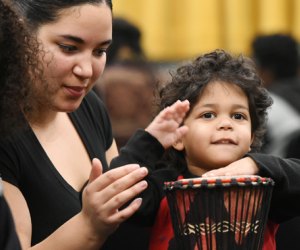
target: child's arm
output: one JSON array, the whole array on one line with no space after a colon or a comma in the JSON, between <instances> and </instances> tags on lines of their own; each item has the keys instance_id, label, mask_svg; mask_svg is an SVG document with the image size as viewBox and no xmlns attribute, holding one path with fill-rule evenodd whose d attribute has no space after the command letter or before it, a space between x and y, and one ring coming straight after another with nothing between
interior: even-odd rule
<instances>
[{"instance_id":1,"label":"child's arm","mask_svg":"<svg viewBox=\"0 0 300 250\"><path fill-rule=\"evenodd\" d=\"M270 211L270 218L277 222L283 222L296 216L300 216L300 204L298 201L300 198L300 159L284 159L270 155L255 153L250 153L250 157L246 157L231 164L224 168L207 172L205 176L235 175L246 174L246 175L257 174L266 177L270 177L275 181L275 185L272 197L272 201Z\"/></svg>"},{"instance_id":2,"label":"child's arm","mask_svg":"<svg viewBox=\"0 0 300 250\"><path fill-rule=\"evenodd\" d=\"M248 154L257 164L259 168L258 174L262 176L271 177L275 181L275 185L272 197L272 201L270 211L270 218L277 222L282 222L290 219L296 216L300 216L300 204L298 201L300 198L300 159L284 159L277 157L269 155L263 154Z\"/></svg>"}]
</instances>

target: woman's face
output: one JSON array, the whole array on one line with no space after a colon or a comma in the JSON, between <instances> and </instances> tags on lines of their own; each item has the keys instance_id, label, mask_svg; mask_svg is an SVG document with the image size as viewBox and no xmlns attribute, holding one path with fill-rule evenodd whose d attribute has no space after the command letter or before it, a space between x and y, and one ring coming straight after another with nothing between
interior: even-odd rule
<instances>
[{"instance_id":1,"label":"woman's face","mask_svg":"<svg viewBox=\"0 0 300 250\"><path fill-rule=\"evenodd\" d=\"M82 100L92 87L103 71L106 63L106 51L111 42L112 36L112 15L111 10L107 5L103 4L95 5L87 4L67 9L61 11L57 21L43 25L38 29L37 34L39 40L43 48L43 53L41 53L41 59L44 66L44 77L46 81L46 85L37 85L37 89L51 109L58 111L71 112L78 108Z\"/></svg>"}]
</instances>

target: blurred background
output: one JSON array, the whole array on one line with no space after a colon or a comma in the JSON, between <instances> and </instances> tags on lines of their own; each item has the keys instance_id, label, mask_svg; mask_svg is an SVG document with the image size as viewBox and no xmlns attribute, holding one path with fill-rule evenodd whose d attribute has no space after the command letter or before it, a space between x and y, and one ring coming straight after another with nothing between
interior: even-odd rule
<instances>
[{"instance_id":1,"label":"blurred background","mask_svg":"<svg viewBox=\"0 0 300 250\"><path fill-rule=\"evenodd\" d=\"M300 0L188 0L184 1L178 0L113 0L115 16L124 18L131 22L141 30L142 34L141 44L148 59L152 61L175 61L188 59L202 52L206 52L216 48L222 48L233 53L239 53L250 54L250 44L252 40L256 35L276 33L284 33L293 35L296 39L300 39Z\"/></svg>"}]
</instances>

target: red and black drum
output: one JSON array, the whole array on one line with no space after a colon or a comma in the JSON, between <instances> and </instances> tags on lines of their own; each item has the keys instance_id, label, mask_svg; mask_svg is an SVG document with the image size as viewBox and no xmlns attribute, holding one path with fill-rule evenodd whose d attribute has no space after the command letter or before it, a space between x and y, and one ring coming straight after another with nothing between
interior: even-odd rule
<instances>
[{"instance_id":1,"label":"red and black drum","mask_svg":"<svg viewBox=\"0 0 300 250\"><path fill-rule=\"evenodd\" d=\"M164 186L170 210L176 243L178 249L191 250L258 250L262 248L264 232L267 220L271 197L274 184L273 179L256 176L223 176L220 177L184 179L173 182L166 182Z\"/></svg>"}]
</instances>

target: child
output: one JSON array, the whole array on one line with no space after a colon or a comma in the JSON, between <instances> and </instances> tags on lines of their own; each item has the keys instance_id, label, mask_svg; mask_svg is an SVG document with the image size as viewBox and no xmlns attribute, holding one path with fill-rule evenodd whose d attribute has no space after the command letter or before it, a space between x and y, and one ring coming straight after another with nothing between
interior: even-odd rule
<instances>
[{"instance_id":1,"label":"child","mask_svg":"<svg viewBox=\"0 0 300 250\"><path fill-rule=\"evenodd\" d=\"M250 151L255 151L259 149L264 131L267 115L267 108L271 105L272 101L257 74L253 62L242 56L234 57L223 51L217 50L199 57L190 63L178 68L176 72L172 77L172 81L160 90L160 109L164 109L179 100L189 100L190 108L183 122L184 127L188 128L187 133L169 148L167 143L162 142L163 136L152 137L155 121L160 127L163 123L156 120L146 129L147 133L140 130L121 151L121 156L114 159L111 165L116 166L125 162L138 162L152 170L147 178L148 186L143 195L143 203L139 211L130 221L153 226L150 244L150 249L174 249L172 225L168 207L163 189L163 182L185 178L199 177L211 170L224 167L242 158ZM263 249L275 249L274 236L278 225L270 220L267 225ZM276 215L276 208L274 207L272 213Z\"/></svg>"}]
</instances>

